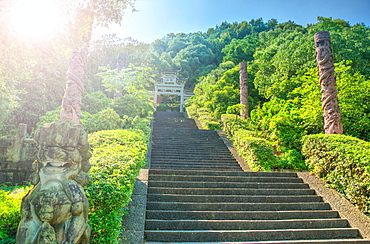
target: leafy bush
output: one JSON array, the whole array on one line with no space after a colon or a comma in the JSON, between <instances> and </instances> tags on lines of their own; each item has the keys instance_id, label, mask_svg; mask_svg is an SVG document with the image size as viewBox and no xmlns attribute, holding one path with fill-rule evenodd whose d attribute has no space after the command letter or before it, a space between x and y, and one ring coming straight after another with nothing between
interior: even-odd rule
<instances>
[{"instance_id":1,"label":"leafy bush","mask_svg":"<svg viewBox=\"0 0 370 244\"><path fill-rule=\"evenodd\" d=\"M91 114L95 114L103 110L108 107L111 102L111 98L110 100L102 91L96 91L98 92L87 93L82 99L82 104L83 104L82 108L83 110L88 112Z\"/></svg>"},{"instance_id":2,"label":"leafy bush","mask_svg":"<svg viewBox=\"0 0 370 244\"><path fill-rule=\"evenodd\" d=\"M333 188L342 194L350 201L358 206L366 213L370 213L370 143L350 136L331 134L317 134L303 137L303 146L302 151L306 158L306 161L310 170L319 176Z\"/></svg>"},{"instance_id":3,"label":"leafy bush","mask_svg":"<svg viewBox=\"0 0 370 244\"><path fill-rule=\"evenodd\" d=\"M189 104L191 103L186 103L185 106L187 114L190 118L194 118L193 119L197 117L196 106L192 105ZM191 97L190 100L192 99Z\"/></svg>"},{"instance_id":4,"label":"leafy bush","mask_svg":"<svg viewBox=\"0 0 370 244\"><path fill-rule=\"evenodd\" d=\"M252 137L248 136L248 131L242 129L234 132L233 140L237 149L239 154L248 162L250 166L253 171L270 171L268 170L279 168L278 159L274 154L272 145L266 140L261 138Z\"/></svg>"},{"instance_id":5,"label":"leafy bush","mask_svg":"<svg viewBox=\"0 0 370 244\"><path fill-rule=\"evenodd\" d=\"M248 130L249 126L248 125L248 120L244 119L243 120L240 116L233 114L223 114L221 117L222 127L223 125L223 130L228 134L232 136L234 136L234 132L240 130L238 129L243 129ZM252 131L248 131L248 136L254 136L254 134Z\"/></svg>"},{"instance_id":6,"label":"leafy bush","mask_svg":"<svg viewBox=\"0 0 370 244\"><path fill-rule=\"evenodd\" d=\"M116 112L111 108L107 108L97 113L92 115L86 112L84 112L81 120L81 124L83 125L86 132L90 133L99 131L103 130L107 130L122 129L124 124L124 122Z\"/></svg>"},{"instance_id":7,"label":"leafy bush","mask_svg":"<svg viewBox=\"0 0 370 244\"><path fill-rule=\"evenodd\" d=\"M122 217L125 213L125 209L130 200L136 178L140 170L145 164L148 140L148 136L141 131L125 130L113 130L109 131L100 131L89 135L89 139L93 156L90 160L92 167L89 173L91 180L86 188L86 192L90 205L89 219L92 230L91 243L117 243L120 234Z\"/></svg>"},{"instance_id":8,"label":"leafy bush","mask_svg":"<svg viewBox=\"0 0 370 244\"><path fill-rule=\"evenodd\" d=\"M31 187L27 186L23 187L8 187L2 184L0 191L0 241L1 244L6 244L15 243L15 239L18 225L21 219L20 216L20 208L22 199L30 189Z\"/></svg>"},{"instance_id":9,"label":"leafy bush","mask_svg":"<svg viewBox=\"0 0 370 244\"><path fill-rule=\"evenodd\" d=\"M303 155L297 149L290 150L278 156L280 157L275 156L273 144L265 139L258 137L256 132L249 130L251 126L249 119L242 119L240 116L232 114L223 114L221 118L223 129L228 135L230 135L239 153L250 165L252 169L256 171L261 170L267 171L273 169L290 169L303 170L307 168L303 159Z\"/></svg>"},{"instance_id":10,"label":"leafy bush","mask_svg":"<svg viewBox=\"0 0 370 244\"><path fill-rule=\"evenodd\" d=\"M35 125L38 127L46 123L52 123L54 121L59 119L60 117L61 110L61 106L60 106L54 110L48 111L42 116L41 115L39 122Z\"/></svg>"},{"instance_id":11,"label":"leafy bush","mask_svg":"<svg viewBox=\"0 0 370 244\"><path fill-rule=\"evenodd\" d=\"M149 100L144 100L136 95L134 94L126 94L114 100L112 104L112 108L122 117L125 115L131 117L139 116L142 117L146 117L151 116L154 110L153 106Z\"/></svg>"}]
</instances>

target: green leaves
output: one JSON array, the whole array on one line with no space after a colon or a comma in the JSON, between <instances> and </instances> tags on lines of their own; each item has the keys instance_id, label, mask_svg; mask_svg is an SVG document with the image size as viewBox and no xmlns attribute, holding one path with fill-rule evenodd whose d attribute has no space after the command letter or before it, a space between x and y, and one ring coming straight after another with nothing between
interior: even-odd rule
<instances>
[{"instance_id":1,"label":"green leaves","mask_svg":"<svg viewBox=\"0 0 370 244\"><path fill-rule=\"evenodd\" d=\"M306 161L311 171L319 176L333 188L340 192L346 198L353 203L357 205L360 209L366 213L370 213L370 173L369 169L370 155L370 143L353 137L342 135L331 135L317 134L315 135L309 135L304 137L302 151L306 158Z\"/></svg>"},{"instance_id":2,"label":"green leaves","mask_svg":"<svg viewBox=\"0 0 370 244\"><path fill-rule=\"evenodd\" d=\"M92 167L89 172L91 179L90 183L86 187L86 195L88 196L90 205L89 219L92 230L91 243L117 243L120 235L122 217L128 204L131 200L131 196L135 181L139 171L145 164L148 141L148 136L141 131L117 130L111 130L109 131L100 131L89 135L89 140L93 156L90 160Z\"/></svg>"},{"instance_id":3,"label":"green leaves","mask_svg":"<svg viewBox=\"0 0 370 244\"><path fill-rule=\"evenodd\" d=\"M0 244L6 244L15 243L15 239L18 226L21 219L20 214L20 210L22 198L24 197L31 188L30 186L20 187L8 187L4 185L0 185L0 220L1 218L0 225Z\"/></svg>"}]
</instances>

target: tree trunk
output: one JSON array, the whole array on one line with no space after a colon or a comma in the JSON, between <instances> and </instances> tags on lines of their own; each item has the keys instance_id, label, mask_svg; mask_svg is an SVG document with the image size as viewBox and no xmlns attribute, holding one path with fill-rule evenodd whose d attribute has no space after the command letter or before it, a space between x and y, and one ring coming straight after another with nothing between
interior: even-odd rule
<instances>
[{"instance_id":1,"label":"tree trunk","mask_svg":"<svg viewBox=\"0 0 370 244\"><path fill-rule=\"evenodd\" d=\"M248 96L248 75L246 67L246 62L240 62L239 67L240 65L240 104L243 105L240 112L241 117L245 118L250 116L249 115Z\"/></svg>"},{"instance_id":2,"label":"tree trunk","mask_svg":"<svg viewBox=\"0 0 370 244\"><path fill-rule=\"evenodd\" d=\"M331 47L330 44L330 33L326 31L320 31L314 35L316 50L316 57L318 64L319 75L320 77L319 79L321 87L322 99L321 97L324 120L325 125L324 126L325 134L342 134L343 130L337 96L338 92L336 88L336 79L334 75L334 66Z\"/></svg>"}]
</instances>

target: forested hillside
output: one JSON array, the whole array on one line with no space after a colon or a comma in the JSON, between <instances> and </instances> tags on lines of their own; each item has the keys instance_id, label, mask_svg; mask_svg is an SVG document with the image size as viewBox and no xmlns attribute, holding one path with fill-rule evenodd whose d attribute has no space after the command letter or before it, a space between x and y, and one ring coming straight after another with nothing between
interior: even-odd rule
<instances>
[{"instance_id":1,"label":"forested hillside","mask_svg":"<svg viewBox=\"0 0 370 244\"><path fill-rule=\"evenodd\" d=\"M219 121L222 114L239 110L234 105L239 104L239 62L246 61L248 65L249 85L249 99L251 113L252 129L269 135L270 139L281 139L291 133L306 134L322 132L322 114L320 102L320 94L314 50L313 35L318 31L325 30L331 33L340 103L345 133L366 140L370 139L369 105L370 53L370 29L363 24L350 25L346 20L318 17L317 23L304 27L296 24L292 21L280 24L275 18L265 22L261 19L232 23L225 22L205 32L170 34L150 44L144 44L131 39L122 40L114 35L107 35L91 43L85 90L83 121L96 121L96 113L107 113L116 125L108 125L113 128L126 123L132 124L134 111L146 106L146 96L136 96L135 89L139 90L150 85L160 69L181 69L181 76L190 78L186 86L194 89L195 95L189 104L195 109L203 108L210 112L210 120ZM65 85L65 75L72 50L68 33L56 37L47 43L39 44L26 43L13 38L12 33L5 28L0 28L2 46L0 50L2 59L0 69L1 99L1 110L0 121L1 135L11 134L18 123L25 123L29 125L29 132L33 131L40 119L47 111L49 119L57 117ZM126 53L126 67L132 70L121 72L115 71L118 53ZM127 72L133 72L132 68L142 74L140 84L128 80ZM123 96L120 100L113 100L113 94L119 89L124 89ZM280 127L290 128L288 132L281 133ZM139 84L133 91L130 84ZM118 84L123 79L127 79L125 84ZM41 122L49 121L44 117ZM142 114L143 119L148 114Z\"/></svg>"}]
</instances>

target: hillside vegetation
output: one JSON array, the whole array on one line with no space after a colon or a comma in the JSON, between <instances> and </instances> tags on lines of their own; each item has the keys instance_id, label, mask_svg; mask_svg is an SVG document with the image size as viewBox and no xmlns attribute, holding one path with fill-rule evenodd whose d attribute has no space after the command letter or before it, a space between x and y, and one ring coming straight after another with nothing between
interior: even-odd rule
<instances>
[{"instance_id":1,"label":"hillside vegetation","mask_svg":"<svg viewBox=\"0 0 370 244\"><path fill-rule=\"evenodd\" d=\"M92 182L87 190L89 195L98 190L105 194L90 198L95 208L91 212L91 221L97 242L105 241L110 238L116 239L119 233L100 233L99 227L102 223L117 227L123 212L112 200L112 221L106 221L104 208L100 208L111 191L104 188L111 173L99 170L105 163L111 165L118 177L112 179L119 201L128 203L135 177L138 171L145 163L142 159L147 146L147 138L150 132L149 125L153 110L149 92L160 69L181 69L181 76L188 78L187 89L193 89L195 94L186 105L188 114L199 119L205 129L224 129L233 139L240 153L250 162L253 170L271 170L280 169L309 170L321 176L350 200L368 213L370 208L369 158L370 122L370 28L362 24L351 24L345 20L319 17L316 23L303 27L291 21L280 23L274 18L265 22L261 19L232 23L225 22L204 32L190 33L170 33L148 45L129 38L123 40L114 35L107 35L91 43L83 103L81 122L87 132L92 133L93 157ZM13 136L19 123L27 123L30 137L38 125L58 119L65 85L65 76L72 51L71 39L67 33L62 33L45 44L26 43L16 39L6 28L0 28L0 96L0 136ZM320 87L317 72L313 35L319 31L329 31L331 35L339 102L344 130L343 138L322 138L323 128ZM108 147L97 141L115 132L114 138L124 134L125 138L140 149L131 151L134 156L116 155L123 158L122 163L116 164L108 160L98 161L110 154L128 150L117 145ZM239 64L247 61L250 117L246 119L239 118ZM117 70L117 58L120 53L126 54L126 67L121 70ZM121 176L129 176L129 180L122 182ZM119 92L121 97L113 99ZM0 19L0 27L5 26ZM141 137L134 142L129 140ZM329 154L333 157L324 157Z\"/></svg>"}]
</instances>

